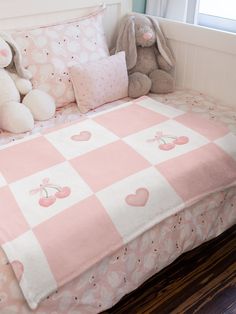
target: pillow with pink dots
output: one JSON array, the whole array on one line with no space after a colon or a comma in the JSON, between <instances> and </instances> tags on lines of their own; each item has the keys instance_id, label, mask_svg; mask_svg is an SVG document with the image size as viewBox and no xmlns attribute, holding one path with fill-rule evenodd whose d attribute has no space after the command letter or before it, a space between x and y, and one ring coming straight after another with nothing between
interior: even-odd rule
<instances>
[{"instance_id":1,"label":"pillow with pink dots","mask_svg":"<svg viewBox=\"0 0 236 314\"><path fill-rule=\"evenodd\" d=\"M104 9L100 7L97 11L85 17L81 17L76 20L71 20L60 24L42 27L35 29L16 31L12 34L22 53L23 64L32 74L32 81L33 87L48 92L56 101L57 107L61 107L71 102L75 102L75 98L68 68L75 64L83 64L90 61L94 61L109 56L109 53L103 27L102 20Z\"/></svg>"},{"instance_id":2,"label":"pillow with pink dots","mask_svg":"<svg viewBox=\"0 0 236 314\"><path fill-rule=\"evenodd\" d=\"M80 112L85 113L102 105L128 96L128 76L124 50L114 55L101 60L84 64L78 64L70 68L70 72L74 90L77 104Z\"/></svg>"}]
</instances>

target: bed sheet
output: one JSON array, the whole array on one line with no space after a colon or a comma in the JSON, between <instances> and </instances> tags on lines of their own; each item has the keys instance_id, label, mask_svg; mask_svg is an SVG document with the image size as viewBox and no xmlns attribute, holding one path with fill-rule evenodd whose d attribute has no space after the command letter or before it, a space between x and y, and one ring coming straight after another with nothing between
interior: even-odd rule
<instances>
[{"instance_id":1,"label":"bed sheet","mask_svg":"<svg viewBox=\"0 0 236 314\"><path fill-rule=\"evenodd\" d=\"M184 111L191 111L196 112L203 116L209 116L213 119L221 121L227 124L232 132L236 134L236 109L223 104L212 98L196 91L188 90L177 90L170 94L163 95L149 94L150 97L162 103L175 106L175 107ZM11 133L5 132L0 130L0 145L6 144L31 134L34 134L50 127L54 127L63 123L77 121L85 116L91 116L97 112L103 111L107 109L112 108L130 100L129 97L104 105L86 114L81 114L74 103L62 108L58 108L54 117L47 121L36 122L33 130L24 134L12 135Z\"/></svg>"},{"instance_id":2,"label":"bed sheet","mask_svg":"<svg viewBox=\"0 0 236 314\"><path fill-rule=\"evenodd\" d=\"M29 310L19 289L18 284L5 257L1 251L0 282L1 289L0 300L0 307L1 313L74 313L97 313L113 305L125 294L133 290L153 274L167 265L182 253L219 234L232 225L236 219L236 190L232 188L223 192L214 194L188 209L167 219L127 245L109 258L104 259L101 263L64 287L43 302L36 311ZM204 115L210 114L212 119L223 118L233 132L235 129L235 113L224 106L218 106L202 95L190 92L179 91L173 94L165 96L152 96L160 101L169 104L174 103L183 110L192 110ZM78 118L78 113L72 105L68 110L68 114L58 112L56 118L49 123L71 121ZM15 138L10 138L4 134L5 139L12 140ZM106 106L115 106L120 102ZM165 246L161 245L164 238ZM47 124L38 126L44 128Z\"/></svg>"},{"instance_id":3,"label":"bed sheet","mask_svg":"<svg viewBox=\"0 0 236 314\"><path fill-rule=\"evenodd\" d=\"M34 313L41 314L80 314L99 313L115 304L126 294L132 291L157 272L172 262L181 254L220 234L231 226L236 222L236 189L232 188L228 190L213 195L184 211L167 219L142 235L118 251L110 257L103 260L100 264L86 272L78 278L65 286L42 302L37 310L30 310L20 290L11 268L6 259L2 251L0 251L0 314L30 314Z\"/></svg>"}]
</instances>

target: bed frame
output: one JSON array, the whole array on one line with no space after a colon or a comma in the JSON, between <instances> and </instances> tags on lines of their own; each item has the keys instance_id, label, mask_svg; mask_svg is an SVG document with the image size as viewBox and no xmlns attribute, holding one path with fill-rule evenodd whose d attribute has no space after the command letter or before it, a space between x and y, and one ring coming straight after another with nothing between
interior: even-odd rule
<instances>
[{"instance_id":1,"label":"bed frame","mask_svg":"<svg viewBox=\"0 0 236 314\"><path fill-rule=\"evenodd\" d=\"M225 104L236 107L236 94L235 90L236 86L236 58L236 34L218 31L164 19L158 19L165 34L168 39L177 61L176 72L176 87L193 89L214 97ZM132 11L132 0L39 0L2 0L0 3L0 30L22 28L32 26L38 26L44 24L62 21L69 18L73 18L91 12L93 6L99 5L102 2L106 4L107 9L104 21L105 29L110 48L114 45L115 33L119 22L122 16Z\"/></svg>"}]
</instances>

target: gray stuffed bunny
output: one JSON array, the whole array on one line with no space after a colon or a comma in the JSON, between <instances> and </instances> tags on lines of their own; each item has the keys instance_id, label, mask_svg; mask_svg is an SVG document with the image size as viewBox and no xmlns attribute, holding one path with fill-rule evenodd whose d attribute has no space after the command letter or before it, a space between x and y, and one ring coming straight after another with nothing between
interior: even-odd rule
<instances>
[{"instance_id":1,"label":"gray stuffed bunny","mask_svg":"<svg viewBox=\"0 0 236 314\"><path fill-rule=\"evenodd\" d=\"M167 46L165 38L156 20L151 17L138 14L133 14L125 17L121 24L117 40L115 52L124 51L126 52L126 60L129 73L129 96L135 98L142 96L150 92L155 93L168 93L174 91L174 80L170 73L174 66L175 62L172 54L170 50Z\"/></svg>"}]
</instances>

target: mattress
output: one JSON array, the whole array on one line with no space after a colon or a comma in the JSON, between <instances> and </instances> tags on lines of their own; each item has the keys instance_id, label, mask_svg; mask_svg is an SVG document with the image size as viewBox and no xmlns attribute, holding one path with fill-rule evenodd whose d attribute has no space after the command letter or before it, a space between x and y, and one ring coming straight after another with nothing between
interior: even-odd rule
<instances>
[{"instance_id":1,"label":"mattress","mask_svg":"<svg viewBox=\"0 0 236 314\"><path fill-rule=\"evenodd\" d=\"M167 265L182 253L219 234L236 222L236 192L234 186L213 194L163 220L131 241L110 256L106 256L101 261L61 288L42 302L36 312L50 313L54 311L58 313L97 313L112 306L125 294L133 290L153 274ZM213 119L224 120L232 132L235 132L235 113L227 107L217 104L197 93L178 91L168 96L151 96L164 103L171 104L184 111L194 111L204 116L209 116ZM20 291L17 282L2 251L1 254L1 276L4 290L1 300L1 313L31 313L32 311L28 308ZM49 124L74 120L78 120L78 114L75 107L72 106L63 111L58 112L55 118ZM2 138L6 141L16 140L5 134ZM104 107L110 107L120 106L118 102ZM49 125L40 125L41 128L45 128ZM103 107L98 111L104 111Z\"/></svg>"}]
</instances>

